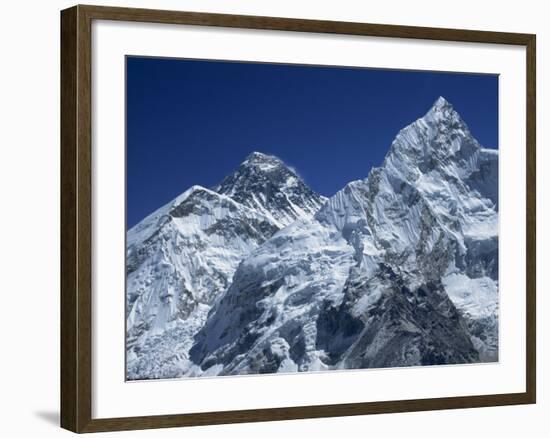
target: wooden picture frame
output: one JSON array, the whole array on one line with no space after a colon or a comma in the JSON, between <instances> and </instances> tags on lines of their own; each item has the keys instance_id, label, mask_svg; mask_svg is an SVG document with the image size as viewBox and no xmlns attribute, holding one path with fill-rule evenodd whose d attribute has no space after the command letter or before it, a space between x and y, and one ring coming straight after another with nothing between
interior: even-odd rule
<instances>
[{"instance_id":1,"label":"wooden picture frame","mask_svg":"<svg viewBox=\"0 0 550 438\"><path fill-rule=\"evenodd\" d=\"M535 140L536 81L535 76L536 36L529 34L478 31L266 17L89 6L80 5L61 11L61 427L76 432L91 432L312 418L523 404L535 403L536 399L536 199L536 163ZM526 128L527 180L526 293L526 391L519 393L325 405L167 415L93 419L92 414L92 278L91 272L92 222L92 158L91 154L92 112L91 74L92 68L91 32L93 20L109 20L303 32L498 44L524 46L526 50Z\"/></svg>"}]
</instances>

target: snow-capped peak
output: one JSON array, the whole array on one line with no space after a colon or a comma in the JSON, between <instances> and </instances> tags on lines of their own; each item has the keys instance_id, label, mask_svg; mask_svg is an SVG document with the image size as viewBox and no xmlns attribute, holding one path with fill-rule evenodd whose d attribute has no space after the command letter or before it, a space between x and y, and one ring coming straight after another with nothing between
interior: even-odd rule
<instances>
[{"instance_id":1,"label":"snow-capped peak","mask_svg":"<svg viewBox=\"0 0 550 438\"><path fill-rule=\"evenodd\" d=\"M264 171L269 171L274 169L280 166L285 166L282 160L275 156L262 153L263 152L254 151L247 156L245 160L241 165L247 166L255 166L259 168Z\"/></svg>"},{"instance_id":2,"label":"snow-capped peak","mask_svg":"<svg viewBox=\"0 0 550 438\"><path fill-rule=\"evenodd\" d=\"M466 125L454 108L452 104L443 97L441 95L434 103L428 112L420 120L424 122L428 125L441 125L441 124L449 126L455 129L462 129L467 131Z\"/></svg>"},{"instance_id":3,"label":"snow-capped peak","mask_svg":"<svg viewBox=\"0 0 550 438\"><path fill-rule=\"evenodd\" d=\"M452 106L443 96L439 96L436 100L432 106L432 109L441 109L447 107L453 108L452 107Z\"/></svg>"},{"instance_id":4,"label":"snow-capped peak","mask_svg":"<svg viewBox=\"0 0 550 438\"><path fill-rule=\"evenodd\" d=\"M428 172L435 167L444 166L450 158L456 162L461 161L460 166L470 168L481 148L478 142L471 134L466 124L448 101L440 96L423 117L418 119L400 131L393 142L382 167L390 168L404 176L409 180L415 180L420 174Z\"/></svg>"},{"instance_id":5,"label":"snow-capped peak","mask_svg":"<svg viewBox=\"0 0 550 438\"><path fill-rule=\"evenodd\" d=\"M216 192L227 196L244 205L257 210L269 217L277 224L283 227L299 218L309 218L317 211L325 200L325 198L311 190L298 175L279 158L259 152L252 152L238 168L224 179L219 185L213 188Z\"/></svg>"}]
</instances>

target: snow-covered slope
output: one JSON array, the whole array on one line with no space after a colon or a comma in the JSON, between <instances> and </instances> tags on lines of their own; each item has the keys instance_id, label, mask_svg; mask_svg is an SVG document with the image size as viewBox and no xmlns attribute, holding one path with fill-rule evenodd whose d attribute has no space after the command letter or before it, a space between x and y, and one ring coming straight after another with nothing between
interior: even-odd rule
<instances>
[{"instance_id":1,"label":"snow-covered slope","mask_svg":"<svg viewBox=\"0 0 550 438\"><path fill-rule=\"evenodd\" d=\"M291 359L297 355L307 356L309 369L323 367L316 346L316 319L323 301L341 303L341 292L349 273L350 268L354 265L353 250L336 230L325 227L314 221L301 220L295 222L280 232L259 248L238 267L232 285L213 311L192 350L192 360L201 364L204 371L211 368L210 373L236 374L262 372L291 371L299 369L297 360Z\"/></svg>"},{"instance_id":2,"label":"snow-covered slope","mask_svg":"<svg viewBox=\"0 0 550 438\"><path fill-rule=\"evenodd\" d=\"M365 180L352 182L326 202L314 218L293 223L252 252L237 270L230 288L213 309L190 352L192 360L199 365L193 373L232 374L435 364L464 363L498 360L498 152L481 147L449 103L440 97L425 116L405 128L397 135L381 167L373 170Z\"/></svg>"},{"instance_id":3,"label":"snow-covered slope","mask_svg":"<svg viewBox=\"0 0 550 438\"><path fill-rule=\"evenodd\" d=\"M242 164L234 175L240 172L240 177L234 179L235 187L226 179L223 185L225 194L198 186L194 186L144 219L127 232L127 378L134 379L177 377L186 371L188 366L187 355L195 334L203 324L212 305L231 283L233 273L242 259L286 224L291 222L292 216L311 217L319 207L322 198L313 192L278 159L255 153ZM262 185L264 181L269 181L270 202L249 202L240 195L242 187ZM284 214L277 216L270 199L282 200ZM262 166L262 162L276 163L276 169ZM274 179L274 171L280 176Z\"/></svg>"}]
</instances>

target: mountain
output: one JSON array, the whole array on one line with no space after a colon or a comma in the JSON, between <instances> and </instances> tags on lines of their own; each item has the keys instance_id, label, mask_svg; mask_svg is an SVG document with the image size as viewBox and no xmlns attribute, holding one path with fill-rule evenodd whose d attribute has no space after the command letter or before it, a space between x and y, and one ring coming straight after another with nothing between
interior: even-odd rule
<instances>
[{"instance_id":1,"label":"mountain","mask_svg":"<svg viewBox=\"0 0 550 438\"><path fill-rule=\"evenodd\" d=\"M398 133L381 167L372 169L366 179L350 183L326 202L313 218L304 218L294 222L256 248L239 266L227 291L214 306L205 324L195 337L189 356L196 365L193 375L237 374L483 362L498 360L498 151L481 148L459 115L444 98L439 98L425 115Z\"/></svg>"},{"instance_id":2,"label":"mountain","mask_svg":"<svg viewBox=\"0 0 550 438\"><path fill-rule=\"evenodd\" d=\"M319 209L326 199L313 191L305 184L295 171L287 166L277 157L257 152L252 152L235 172L226 177L214 190L219 193L230 197L241 204L258 211L267 216L281 228L300 218L309 218Z\"/></svg>"},{"instance_id":3,"label":"mountain","mask_svg":"<svg viewBox=\"0 0 550 438\"><path fill-rule=\"evenodd\" d=\"M127 325L126 343L127 349L127 379L164 378L181 376L188 366L187 355L195 334L202 326L212 305L231 283L232 275L243 258L296 217L311 217L323 203L323 198L308 188L298 176L275 157L254 153L214 190L195 185L127 231L126 293ZM247 198L245 191L253 187L258 196Z\"/></svg>"}]
</instances>

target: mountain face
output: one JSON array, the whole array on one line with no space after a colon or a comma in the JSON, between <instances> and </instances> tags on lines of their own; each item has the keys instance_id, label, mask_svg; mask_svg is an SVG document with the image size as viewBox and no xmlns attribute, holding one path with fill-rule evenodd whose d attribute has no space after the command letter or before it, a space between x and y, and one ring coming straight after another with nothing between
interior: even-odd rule
<instances>
[{"instance_id":1,"label":"mountain face","mask_svg":"<svg viewBox=\"0 0 550 438\"><path fill-rule=\"evenodd\" d=\"M216 375L486 362L498 360L498 151L481 148L458 114L445 99L439 98L425 116L405 128L397 135L381 167L372 170L365 180L353 181L328 200L312 218L302 218L288 225L250 253L239 265L227 290L215 304L204 325L193 340L190 357L195 366L192 375Z\"/></svg>"},{"instance_id":2,"label":"mountain face","mask_svg":"<svg viewBox=\"0 0 550 438\"><path fill-rule=\"evenodd\" d=\"M144 219L127 232L126 294L127 324L127 379L167 378L181 376L189 366L187 356L195 335L204 323L211 307L228 286L239 263L251 252L296 217L312 217L324 199L309 189L297 175L276 158L254 152L231 176L213 190L195 185L172 201ZM244 193L252 187L259 196L247 198Z\"/></svg>"}]
</instances>

